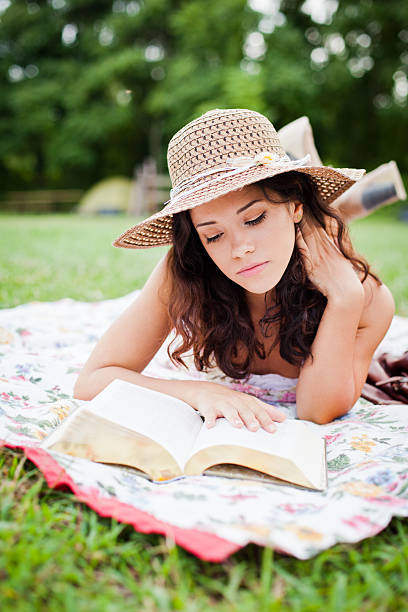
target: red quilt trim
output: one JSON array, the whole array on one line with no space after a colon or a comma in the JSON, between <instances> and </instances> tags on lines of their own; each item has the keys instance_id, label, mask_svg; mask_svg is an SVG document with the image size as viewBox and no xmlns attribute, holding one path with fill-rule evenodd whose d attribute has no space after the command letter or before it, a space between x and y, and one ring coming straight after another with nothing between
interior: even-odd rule
<instances>
[{"instance_id":1,"label":"red quilt trim","mask_svg":"<svg viewBox=\"0 0 408 612\"><path fill-rule=\"evenodd\" d=\"M147 513L114 498L108 498L102 497L96 488L80 488L51 455L43 449L11 444L0 439L0 445L12 448L21 448L29 460L33 462L44 475L48 485L53 488L68 486L79 500L85 503L100 515L106 517L112 517L121 522L131 524L137 532L148 533L159 533L174 541L178 545L205 561L221 562L243 547L210 533L192 529L184 529L159 520Z\"/></svg>"}]
</instances>

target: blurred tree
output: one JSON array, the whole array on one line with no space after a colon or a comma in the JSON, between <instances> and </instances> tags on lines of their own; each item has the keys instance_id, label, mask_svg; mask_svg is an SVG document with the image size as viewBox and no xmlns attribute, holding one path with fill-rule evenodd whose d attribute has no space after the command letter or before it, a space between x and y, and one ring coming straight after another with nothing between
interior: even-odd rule
<instances>
[{"instance_id":1,"label":"blurred tree","mask_svg":"<svg viewBox=\"0 0 408 612\"><path fill-rule=\"evenodd\" d=\"M408 3L395 0L376 2L372 0L326 0L322 2L291 0L282 0L281 7L288 22L303 31L311 62L311 79L316 85L313 102L307 109L316 133L316 139L325 162L371 169L385 160L395 158L404 172L408 172L408 151L405 143L408 130ZM309 25L305 20L304 10L310 15Z\"/></svg>"},{"instance_id":2,"label":"blurred tree","mask_svg":"<svg viewBox=\"0 0 408 612\"><path fill-rule=\"evenodd\" d=\"M175 131L202 112L215 107L245 107L264 112L279 127L305 113L310 117L323 161L333 164L372 167L388 158L396 158L402 169L408 170L408 154L406 150L408 78L408 4L395 0L384 2L341 0L54 0L42 1L0 0L0 180L3 187L88 186L102 177L117 174L130 175L134 166L150 153L164 170L167 143Z\"/></svg>"},{"instance_id":3,"label":"blurred tree","mask_svg":"<svg viewBox=\"0 0 408 612\"><path fill-rule=\"evenodd\" d=\"M144 109L144 98L155 82L151 75L153 54L158 53L167 37L167 19L179 2L171 0L150 0L145 7L136 1L78 0L51 0L39 3L14 0L2 13L0 27L0 175L4 186L28 185L32 186L63 185L87 186L103 176L120 173L130 175L135 163L143 159L149 146L149 122Z\"/></svg>"},{"instance_id":4,"label":"blurred tree","mask_svg":"<svg viewBox=\"0 0 408 612\"><path fill-rule=\"evenodd\" d=\"M235 106L255 109L265 113L279 127L304 114L309 116L315 131L316 142L325 162L335 165L372 168L386 160L396 157L403 171L408 172L408 153L405 141L408 125L408 4L393 0L384 3L362 0L357 3L353 0L225 0L221 3L192 0L181 5L169 21L170 31L174 36L174 50L166 65L166 76L147 98L148 115L160 117L165 129L165 143L184 123L210 108Z\"/></svg>"}]
</instances>

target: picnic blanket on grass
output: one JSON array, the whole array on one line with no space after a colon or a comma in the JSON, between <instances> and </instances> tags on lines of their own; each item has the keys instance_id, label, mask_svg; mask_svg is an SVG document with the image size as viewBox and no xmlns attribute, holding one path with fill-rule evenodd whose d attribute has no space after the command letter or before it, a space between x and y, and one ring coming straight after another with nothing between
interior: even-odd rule
<instances>
[{"instance_id":1,"label":"picnic blanket on grass","mask_svg":"<svg viewBox=\"0 0 408 612\"><path fill-rule=\"evenodd\" d=\"M120 298L90 303L64 299L54 302L33 302L10 309L0 310L0 445L23 448L27 457L39 467L51 487L67 485L77 497L103 516L109 516L133 525L139 532L160 533L204 560L221 561L251 541L304 560L339 542L353 543L378 533L387 526L392 516L408 516L408 406L375 406L361 398L348 414L327 425L306 424L326 437L329 478L329 488L324 492L311 491L292 486L205 476L183 478L166 484L154 484L139 476L130 468L95 463L39 448L41 440L52 431L71 410L83 402L72 398L73 387L78 373L98 339L116 317L135 299L137 291ZM267 375L238 388L279 405L290 417L294 417L293 389L269 388L271 377ZM396 315L389 331L378 349L398 353L408 348L408 319ZM146 370L148 374L170 378L201 378L204 374L192 371L188 373L173 368L162 349Z\"/></svg>"}]
</instances>

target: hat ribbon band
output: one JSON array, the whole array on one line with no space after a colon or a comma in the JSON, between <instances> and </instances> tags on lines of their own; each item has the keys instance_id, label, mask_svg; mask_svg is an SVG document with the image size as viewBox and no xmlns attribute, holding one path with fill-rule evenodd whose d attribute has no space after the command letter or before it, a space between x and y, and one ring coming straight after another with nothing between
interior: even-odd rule
<instances>
[{"instance_id":1,"label":"hat ribbon band","mask_svg":"<svg viewBox=\"0 0 408 612\"><path fill-rule=\"evenodd\" d=\"M224 173L223 178L231 177L253 167L260 166L267 166L279 168L284 168L289 165L291 170L299 167L308 165L311 159L309 153L304 158L292 160L287 155L279 156L274 153L267 152L258 154L253 157L243 157L231 158L226 161L227 165L223 167L218 167L210 169L205 172L198 174L184 180L176 187L170 191L170 199L163 204L165 206L170 203L174 204L178 200L181 195L186 196L196 192L203 188L220 180L220 176L216 178L185 191L185 187L194 182L198 179L207 177L220 172Z\"/></svg>"}]
</instances>

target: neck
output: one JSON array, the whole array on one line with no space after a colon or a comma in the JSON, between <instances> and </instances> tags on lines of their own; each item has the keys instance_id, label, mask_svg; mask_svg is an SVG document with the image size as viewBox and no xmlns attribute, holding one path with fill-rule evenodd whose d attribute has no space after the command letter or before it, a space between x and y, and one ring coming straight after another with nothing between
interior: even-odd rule
<instances>
[{"instance_id":1,"label":"neck","mask_svg":"<svg viewBox=\"0 0 408 612\"><path fill-rule=\"evenodd\" d=\"M276 294L275 287L268 292L263 294L259 294L251 293L247 291L245 293L247 302L251 315L259 319L264 315L267 308L275 304L276 300Z\"/></svg>"}]
</instances>

